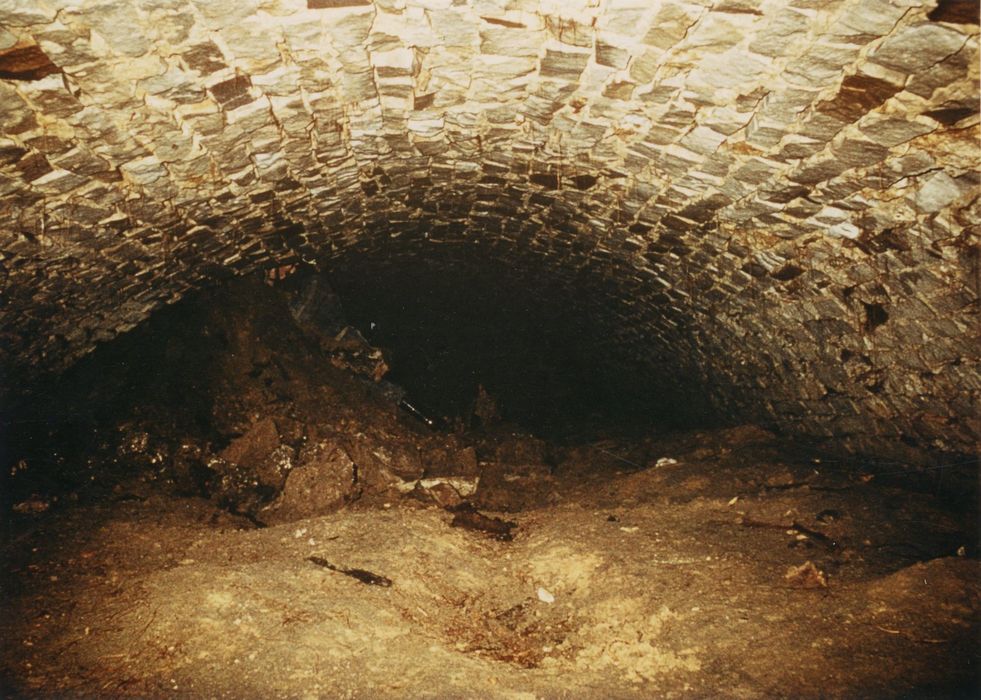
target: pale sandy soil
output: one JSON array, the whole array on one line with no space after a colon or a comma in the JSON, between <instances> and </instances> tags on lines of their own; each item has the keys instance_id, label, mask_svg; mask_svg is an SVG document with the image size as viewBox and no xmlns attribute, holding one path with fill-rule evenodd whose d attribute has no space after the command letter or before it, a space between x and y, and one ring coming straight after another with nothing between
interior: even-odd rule
<instances>
[{"instance_id":1,"label":"pale sandy soil","mask_svg":"<svg viewBox=\"0 0 981 700\"><path fill-rule=\"evenodd\" d=\"M499 493L484 492L483 502L522 505L503 516L518 523L511 543L449 525L451 513L410 498L359 504L329 515L259 529L202 499L178 498L141 483L129 484L110 502L80 504L18 519L7 546L0 677L7 697L461 698L842 697L969 697L978 690L979 568L975 517L945 506L943 498L847 470L780 460L775 452L732 432L683 436L663 443L596 444L565 452L551 474L532 471L501 482ZM388 577L391 587L374 586L309 562L309 556ZM818 573L795 580L787 570L811 561ZM645 458L636 471L609 453ZM654 466L659 455L676 458L679 464Z\"/></svg>"}]
</instances>

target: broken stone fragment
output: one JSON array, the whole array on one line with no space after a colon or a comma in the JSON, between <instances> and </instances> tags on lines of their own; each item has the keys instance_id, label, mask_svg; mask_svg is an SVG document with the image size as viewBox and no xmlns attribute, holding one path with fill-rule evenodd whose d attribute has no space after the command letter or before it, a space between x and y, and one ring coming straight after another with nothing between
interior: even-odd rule
<instances>
[{"instance_id":1,"label":"broken stone fragment","mask_svg":"<svg viewBox=\"0 0 981 700\"><path fill-rule=\"evenodd\" d=\"M409 441L378 433L366 434L360 433L345 441L346 449L358 467L359 477L369 486L383 490L397 481L404 479L417 479L422 477L425 471L418 448Z\"/></svg>"},{"instance_id":2,"label":"broken stone fragment","mask_svg":"<svg viewBox=\"0 0 981 700\"><path fill-rule=\"evenodd\" d=\"M344 449L329 441L325 441L318 444L311 455L304 455L305 459L301 465L290 472L282 492L277 500L260 512L260 519L270 524L282 523L332 513L359 495L359 489L355 464Z\"/></svg>"},{"instance_id":3,"label":"broken stone fragment","mask_svg":"<svg viewBox=\"0 0 981 700\"><path fill-rule=\"evenodd\" d=\"M462 475L473 476L479 474L479 467L475 450L471 447L461 449L452 445L446 445L423 450L422 459L425 465L425 475L430 476Z\"/></svg>"},{"instance_id":4,"label":"broken stone fragment","mask_svg":"<svg viewBox=\"0 0 981 700\"><path fill-rule=\"evenodd\" d=\"M235 513L253 517L265 500L264 494L257 479L251 471L226 461L217 456L208 461L207 466L211 473L208 488L211 500L219 506Z\"/></svg>"},{"instance_id":5,"label":"broken stone fragment","mask_svg":"<svg viewBox=\"0 0 981 700\"><path fill-rule=\"evenodd\" d=\"M460 491L452 485L450 479L429 479L413 482L407 482L397 485L397 489L405 496L426 503L431 503L446 509L451 509L461 505L465 501ZM465 491L473 492L472 484L470 489L466 483L462 484Z\"/></svg>"},{"instance_id":6,"label":"broken stone fragment","mask_svg":"<svg viewBox=\"0 0 981 700\"><path fill-rule=\"evenodd\" d=\"M24 81L34 81L55 73L60 73L61 69L53 63L40 47L35 44L22 42L0 52L0 79Z\"/></svg>"},{"instance_id":7,"label":"broken stone fragment","mask_svg":"<svg viewBox=\"0 0 981 700\"><path fill-rule=\"evenodd\" d=\"M923 185L917 193L915 199L917 208L924 212L932 213L940 210L972 189L970 184L956 180L945 172L941 171L932 175Z\"/></svg>"},{"instance_id":8,"label":"broken stone fragment","mask_svg":"<svg viewBox=\"0 0 981 700\"><path fill-rule=\"evenodd\" d=\"M335 367L368 377L375 382L379 382L390 369L381 350L370 345L357 329L350 327L344 327L336 336L324 338L321 343L322 347L330 356L330 361Z\"/></svg>"},{"instance_id":9,"label":"broken stone fragment","mask_svg":"<svg viewBox=\"0 0 981 700\"><path fill-rule=\"evenodd\" d=\"M236 464L255 475L260 484L278 491L283 485L292 465L292 449L288 446L280 444L279 433L272 418L266 417L254 423L244 435L232 441L226 449L220 453L221 458L230 463Z\"/></svg>"},{"instance_id":10,"label":"broken stone fragment","mask_svg":"<svg viewBox=\"0 0 981 700\"><path fill-rule=\"evenodd\" d=\"M814 565L812 561L809 560L802 565L789 567L784 577L788 585L795 588L808 589L827 588L828 586L826 575Z\"/></svg>"},{"instance_id":11,"label":"broken stone fragment","mask_svg":"<svg viewBox=\"0 0 981 700\"><path fill-rule=\"evenodd\" d=\"M924 70L956 52L967 40L966 36L950 28L932 23L922 23L892 35L869 55L870 60L891 69L911 73Z\"/></svg>"}]
</instances>

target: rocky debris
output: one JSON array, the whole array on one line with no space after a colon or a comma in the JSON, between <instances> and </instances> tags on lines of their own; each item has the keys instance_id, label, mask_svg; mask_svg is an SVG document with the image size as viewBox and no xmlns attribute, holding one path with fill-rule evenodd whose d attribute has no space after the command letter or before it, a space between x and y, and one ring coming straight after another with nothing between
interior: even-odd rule
<instances>
[{"instance_id":1,"label":"rocky debris","mask_svg":"<svg viewBox=\"0 0 981 700\"><path fill-rule=\"evenodd\" d=\"M783 578L789 586L795 588L807 589L826 588L828 587L827 579L825 574L817 568L813 562L809 560L802 565L789 567Z\"/></svg>"},{"instance_id":2,"label":"rocky debris","mask_svg":"<svg viewBox=\"0 0 981 700\"><path fill-rule=\"evenodd\" d=\"M209 445L200 441L185 438L177 444L170 464L171 474L177 493L183 495L205 495L208 491L207 484L212 472L207 468Z\"/></svg>"},{"instance_id":3,"label":"rocky debris","mask_svg":"<svg viewBox=\"0 0 981 700\"><path fill-rule=\"evenodd\" d=\"M254 473L244 467L228 463L216 456L207 461L207 467L212 473L207 483L207 494L218 506L236 514L253 517L270 497L270 490L263 487Z\"/></svg>"},{"instance_id":4,"label":"rocky debris","mask_svg":"<svg viewBox=\"0 0 981 700\"><path fill-rule=\"evenodd\" d=\"M67 471L84 462L102 479L130 479L139 474L171 485L178 494L208 497L222 508L257 519L267 510L280 520L326 513L364 495L381 498L395 493L395 485L429 476L478 476L476 451L455 435L419 430L398 411L391 383L375 381L385 360L354 331L343 330L324 343L311 322L301 328L288 312L289 288L271 287L249 278L195 302L189 301L170 318L163 316L122 341L123 349L107 348L106 358L95 357L77 382L83 400L68 395L63 400L88 406L92 416L66 415L66 424L42 441L28 434L23 441L32 451L19 453L23 464L56 462ZM127 351L142 357L153 352L154 373L119 374ZM12 468L12 479L27 482L25 469ZM316 479L324 479L324 488L315 488ZM103 423L97 415L104 413L112 417Z\"/></svg>"},{"instance_id":5,"label":"rocky debris","mask_svg":"<svg viewBox=\"0 0 981 700\"><path fill-rule=\"evenodd\" d=\"M261 485L277 491L281 489L293 465L293 450L289 445L281 444L278 430L272 418L266 417L255 422L244 435L232 441L227 448L220 453L221 459L255 474Z\"/></svg>"},{"instance_id":6,"label":"rocky debris","mask_svg":"<svg viewBox=\"0 0 981 700\"><path fill-rule=\"evenodd\" d=\"M451 477L424 478L416 481L404 482L396 487L399 493L410 496L424 502L431 502L440 507L450 509L461 505L465 499L474 495L478 487L479 477Z\"/></svg>"},{"instance_id":7,"label":"rocky debris","mask_svg":"<svg viewBox=\"0 0 981 700\"><path fill-rule=\"evenodd\" d=\"M369 345L357 329L350 327L345 327L334 337L321 341L323 347L330 357L330 362L337 368L370 378L373 382L379 382L388 371L389 367L384 358L382 351Z\"/></svg>"},{"instance_id":8,"label":"rocky debris","mask_svg":"<svg viewBox=\"0 0 981 700\"><path fill-rule=\"evenodd\" d=\"M360 485L357 466L344 449L328 441L322 441L301 452L298 466L290 471L280 495L272 504L262 509L259 514L261 520L269 524L283 523L330 513L347 503L357 498L360 493Z\"/></svg>"}]
</instances>

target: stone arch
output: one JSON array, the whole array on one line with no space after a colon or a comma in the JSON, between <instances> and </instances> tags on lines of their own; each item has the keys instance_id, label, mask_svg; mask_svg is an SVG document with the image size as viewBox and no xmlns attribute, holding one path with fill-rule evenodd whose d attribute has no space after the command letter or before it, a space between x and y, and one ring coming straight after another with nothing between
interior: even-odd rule
<instances>
[{"instance_id":1,"label":"stone arch","mask_svg":"<svg viewBox=\"0 0 981 700\"><path fill-rule=\"evenodd\" d=\"M457 237L536 264L565 280L586 267L608 282L593 314L615 308L612 336L621 352L652 372L693 372L717 388L716 403L739 415L757 415L804 434L847 436L859 445L902 436L925 446L965 450L977 441L978 14L949 1L916 6L879 0L792 3L748 0L649 3L625 1L282 0L71 3L43 0L26 6L4 5L0 38L0 252L3 269L2 358L10 379L60 368L188 291L225 276L306 259L324 267L367 246L418 252Z\"/></svg>"}]
</instances>

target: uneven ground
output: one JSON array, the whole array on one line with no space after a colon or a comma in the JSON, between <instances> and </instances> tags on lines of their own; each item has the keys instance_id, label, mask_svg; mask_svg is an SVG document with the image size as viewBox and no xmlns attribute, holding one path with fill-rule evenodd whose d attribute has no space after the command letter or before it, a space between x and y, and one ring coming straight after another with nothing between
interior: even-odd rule
<instances>
[{"instance_id":1,"label":"uneven ground","mask_svg":"<svg viewBox=\"0 0 981 700\"><path fill-rule=\"evenodd\" d=\"M608 441L562 450L554 471L510 475L483 495L500 503L523 500L524 509L504 515L518 524L510 543L449 525L451 514L411 498L260 529L200 498L170 497L139 481L119 487L115 500L21 517L7 553L12 567L3 620L5 694L9 696L360 697L608 698L613 697L969 697L977 693L980 574L973 520L936 497L852 464L837 467L787 457L763 431L745 428L640 441ZM374 586L310 563L310 555L389 577L391 587ZM818 570L794 579L787 570L809 561Z\"/></svg>"},{"instance_id":2,"label":"uneven ground","mask_svg":"<svg viewBox=\"0 0 981 700\"><path fill-rule=\"evenodd\" d=\"M343 324L334 300L309 301L318 287L273 288L247 281L180 307L81 363L24 411L10 411L9 464L2 465L3 580L0 685L3 697L142 697L327 698L972 697L978 695L981 572L978 561L977 460L948 456L912 465L835 455L747 426L698 432L572 427L549 443L494 420L493 397L482 396L454 430L431 430L398 405L404 394L382 380L383 356ZM452 523L482 523L469 508L515 523L510 540Z\"/></svg>"}]
</instances>

